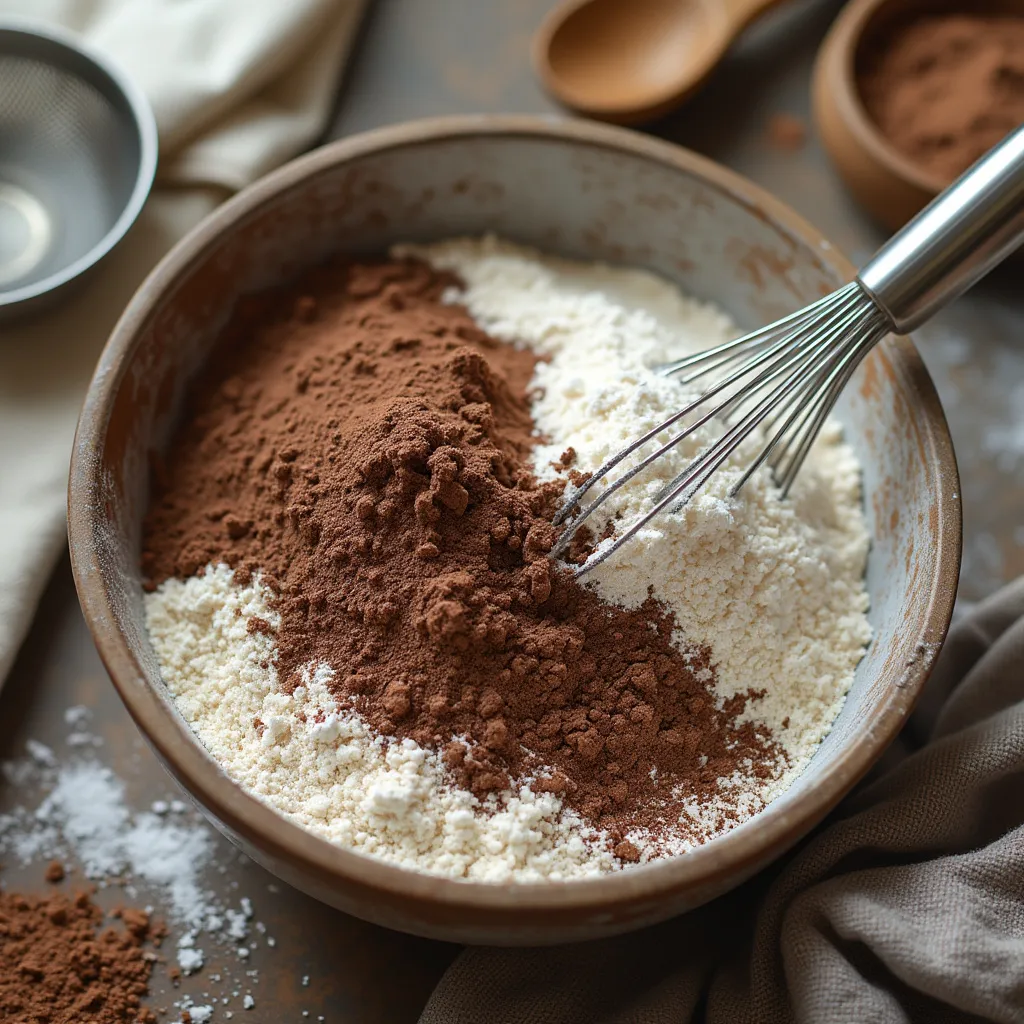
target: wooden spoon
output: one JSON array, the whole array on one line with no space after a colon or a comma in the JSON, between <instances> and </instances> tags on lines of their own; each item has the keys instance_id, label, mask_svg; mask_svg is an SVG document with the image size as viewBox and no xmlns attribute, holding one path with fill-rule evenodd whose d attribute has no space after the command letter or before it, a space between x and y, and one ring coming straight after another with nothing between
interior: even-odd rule
<instances>
[{"instance_id":1,"label":"wooden spoon","mask_svg":"<svg viewBox=\"0 0 1024 1024\"><path fill-rule=\"evenodd\" d=\"M566 0L549 14L534 39L534 64L547 90L561 103L588 116L624 125L653 119L680 104L702 84L743 28L781 0Z\"/></svg>"}]
</instances>

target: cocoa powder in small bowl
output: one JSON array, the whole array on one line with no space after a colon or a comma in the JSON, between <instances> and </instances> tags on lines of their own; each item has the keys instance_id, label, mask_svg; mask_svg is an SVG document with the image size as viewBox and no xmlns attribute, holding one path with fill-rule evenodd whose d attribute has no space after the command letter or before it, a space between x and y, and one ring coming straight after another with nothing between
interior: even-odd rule
<instances>
[{"instance_id":1,"label":"cocoa powder in small bowl","mask_svg":"<svg viewBox=\"0 0 1024 1024\"><path fill-rule=\"evenodd\" d=\"M865 36L858 50L855 72L857 89L870 120L895 148L936 181L947 185L1024 121L1024 13L938 10L932 13L919 13L883 23Z\"/></svg>"}]
</instances>

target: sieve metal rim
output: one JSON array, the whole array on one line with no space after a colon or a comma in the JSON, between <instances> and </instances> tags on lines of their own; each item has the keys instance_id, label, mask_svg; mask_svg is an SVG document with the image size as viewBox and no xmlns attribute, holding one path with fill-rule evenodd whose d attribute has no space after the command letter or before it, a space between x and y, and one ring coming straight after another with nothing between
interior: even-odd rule
<instances>
[{"instance_id":1,"label":"sieve metal rim","mask_svg":"<svg viewBox=\"0 0 1024 1024\"><path fill-rule=\"evenodd\" d=\"M87 252L66 266L45 278L11 290L0 289L0 315L18 306L56 291L84 273L105 257L121 240L138 217L149 195L155 178L158 158L158 130L152 109L143 92L117 64L68 31L27 18L6 16L0 19L0 54L23 55L9 45L11 39L25 40L30 47L44 42L47 52L36 52L36 59L62 70L78 74L94 85L98 82L106 96L115 94L125 103L138 137L139 157L132 191L116 221L102 238ZM54 53L63 53L68 63L62 64L53 60Z\"/></svg>"}]
</instances>

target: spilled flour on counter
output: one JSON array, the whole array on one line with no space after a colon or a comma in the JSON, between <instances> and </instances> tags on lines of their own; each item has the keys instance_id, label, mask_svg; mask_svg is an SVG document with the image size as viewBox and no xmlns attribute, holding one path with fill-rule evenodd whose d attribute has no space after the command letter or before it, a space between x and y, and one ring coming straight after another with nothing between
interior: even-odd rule
<instances>
[{"instance_id":1,"label":"spilled flour on counter","mask_svg":"<svg viewBox=\"0 0 1024 1024\"><path fill-rule=\"evenodd\" d=\"M74 753L69 757L35 740L26 740L26 757L2 762L2 774L22 794L39 793L38 803L16 805L0 815L0 858L23 867L50 861L61 866L60 877L72 867L100 890L118 885L131 900L138 900L141 890L159 899L158 917L168 922L177 934L175 958L182 973L191 974L203 967L207 951L223 955L224 947L235 947L248 935L252 909L249 899L242 899L238 908L227 905L203 884L203 874L214 867L215 834L182 800L159 800L143 811L132 806L125 781L112 769L91 757L82 758L76 751L102 745L89 729L90 711L76 705L65 712L65 722L72 730L64 741Z\"/></svg>"}]
</instances>

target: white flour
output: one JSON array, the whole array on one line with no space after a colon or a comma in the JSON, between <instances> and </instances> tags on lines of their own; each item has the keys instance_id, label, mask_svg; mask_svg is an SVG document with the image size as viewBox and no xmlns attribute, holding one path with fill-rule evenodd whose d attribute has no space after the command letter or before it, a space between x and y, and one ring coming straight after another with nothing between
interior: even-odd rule
<instances>
[{"instance_id":1,"label":"white flour","mask_svg":"<svg viewBox=\"0 0 1024 1024\"><path fill-rule=\"evenodd\" d=\"M483 881L581 877L618 869L600 839L550 794L508 793L486 806L448 783L440 757L409 742L393 743L374 735L357 715L337 709L326 687L331 670L322 666L291 696L278 691L272 637L245 628L253 615L277 623L258 580L243 588L234 585L228 568L210 566L203 577L168 581L145 599L149 630L167 685L199 738L235 780L290 819L333 842L424 871ZM762 688L766 695L748 705L748 716L767 725L788 757L775 779L758 782L738 771L709 807L679 792L690 831L707 840L757 812L797 776L831 727L870 635L863 576L868 540L861 513L858 466L835 426L828 427L808 461L790 501L780 501L766 472L754 476L736 500L725 495L739 470L732 465L682 513L664 516L588 579L607 601L634 608L651 592L674 612L682 639L710 647L720 697ZM586 470L679 407L680 387L649 372L649 365L726 340L736 331L720 312L682 297L672 286L648 274L552 260L490 239L402 249L459 274L467 288L453 294L491 334L533 348L550 359L537 367L534 416L545 441L535 456L540 473L570 444ZM701 447L699 437L626 487L622 511L629 518ZM644 857L690 849L692 838L652 844L649 836L631 834ZM267 725L261 736L253 723L257 717Z\"/></svg>"},{"instance_id":2,"label":"white flour","mask_svg":"<svg viewBox=\"0 0 1024 1024\"><path fill-rule=\"evenodd\" d=\"M278 617L267 604L270 594L256 579L244 589L233 585L231 570L221 565L185 581L169 580L146 599L148 629L168 686L185 718L219 763L248 790L296 822L338 844L443 875L489 881L566 878L613 869L617 862L604 850L584 840L592 833L551 794L508 793L483 808L472 794L448 784L440 757L408 740L390 744L373 734L358 716L338 709L326 686L331 671L321 668L291 695L279 692L272 637L246 628L253 615L277 625ZM266 725L261 738L253 722L258 718Z\"/></svg>"}]
</instances>

